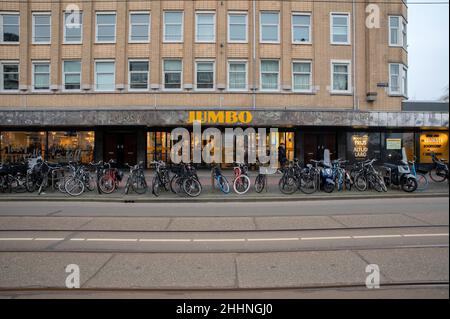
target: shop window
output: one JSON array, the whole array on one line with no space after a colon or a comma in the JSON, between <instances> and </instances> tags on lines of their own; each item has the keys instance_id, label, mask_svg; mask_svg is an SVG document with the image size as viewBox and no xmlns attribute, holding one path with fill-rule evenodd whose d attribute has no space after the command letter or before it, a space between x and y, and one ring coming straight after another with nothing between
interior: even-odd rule
<instances>
[{"instance_id":1,"label":"shop window","mask_svg":"<svg viewBox=\"0 0 450 319\"><path fill-rule=\"evenodd\" d=\"M1 132L0 137L0 162L8 162L12 163L21 162L30 158L34 158L38 156L45 156L45 150L46 132Z\"/></svg>"},{"instance_id":2,"label":"shop window","mask_svg":"<svg viewBox=\"0 0 450 319\"><path fill-rule=\"evenodd\" d=\"M347 133L347 159L352 163L365 160L372 159L381 159L380 138L380 133L356 132Z\"/></svg>"},{"instance_id":3,"label":"shop window","mask_svg":"<svg viewBox=\"0 0 450 319\"><path fill-rule=\"evenodd\" d=\"M158 161L160 160L167 163L170 163L170 152L172 144L169 132L147 132L147 166L150 167L152 161Z\"/></svg>"},{"instance_id":4,"label":"shop window","mask_svg":"<svg viewBox=\"0 0 450 319\"><path fill-rule=\"evenodd\" d=\"M448 160L449 156L448 137L448 132L422 132L420 135L420 163L432 163L431 153L435 153L438 158L444 159Z\"/></svg>"},{"instance_id":5,"label":"shop window","mask_svg":"<svg viewBox=\"0 0 450 319\"><path fill-rule=\"evenodd\" d=\"M383 135L384 137L382 141L383 149L382 155L383 153L382 160L385 162L397 164L402 159L402 148L405 147L406 153L408 160L412 160L414 157L414 133L384 133Z\"/></svg>"},{"instance_id":6,"label":"shop window","mask_svg":"<svg viewBox=\"0 0 450 319\"><path fill-rule=\"evenodd\" d=\"M75 162L88 163L94 161L94 132L90 131L84 132L61 131L55 132L48 132L48 155L47 157L50 162L61 163L67 163L71 161Z\"/></svg>"}]
</instances>

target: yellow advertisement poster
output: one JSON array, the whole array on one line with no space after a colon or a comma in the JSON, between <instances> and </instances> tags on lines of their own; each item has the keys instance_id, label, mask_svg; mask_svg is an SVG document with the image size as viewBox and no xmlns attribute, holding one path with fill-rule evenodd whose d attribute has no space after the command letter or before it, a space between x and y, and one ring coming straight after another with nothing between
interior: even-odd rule
<instances>
[{"instance_id":1,"label":"yellow advertisement poster","mask_svg":"<svg viewBox=\"0 0 450 319\"><path fill-rule=\"evenodd\" d=\"M448 145L448 132L425 132L420 135L420 163L432 163L431 153L434 152L438 158L448 159L449 152Z\"/></svg>"}]
</instances>

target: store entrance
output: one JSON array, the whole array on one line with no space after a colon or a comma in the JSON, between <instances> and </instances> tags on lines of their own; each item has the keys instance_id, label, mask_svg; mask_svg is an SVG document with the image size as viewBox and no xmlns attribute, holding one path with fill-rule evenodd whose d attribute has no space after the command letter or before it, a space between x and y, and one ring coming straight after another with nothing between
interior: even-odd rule
<instances>
[{"instance_id":1,"label":"store entrance","mask_svg":"<svg viewBox=\"0 0 450 319\"><path fill-rule=\"evenodd\" d=\"M322 160L325 148L330 150L331 160L336 159L337 153L337 139L335 133L306 133L304 136L305 163L310 163L310 159L317 160Z\"/></svg>"},{"instance_id":2,"label":"store entrance","mask_svg":"<svg viewBox=\"0 0 450 319\"><path fill-rule=\"evenodd\" d=\"M124 167L126 162L130 165L135 165L137 162L137 134L129 132L107 132L104 136L104 161L106 162L112 159L116 161L119 167Z\"/></svg>"}]
</instances>

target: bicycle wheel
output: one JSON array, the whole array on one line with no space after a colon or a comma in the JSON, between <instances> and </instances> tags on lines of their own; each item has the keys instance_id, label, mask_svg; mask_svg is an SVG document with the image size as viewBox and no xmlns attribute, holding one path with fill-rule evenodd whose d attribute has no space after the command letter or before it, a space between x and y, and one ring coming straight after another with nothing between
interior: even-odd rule
<instances>
[{"instance_id":1,"label":"bicycle wheel","mask_svg":"<svg viewBox=\"0 0 450 319\"><path fill-rule=\"evenodd\" d=\"M300 185L299 187L301 192L305 193L306 194L311 194L315 192L316 192L317 189L314 176L313 176L310 174L303 174L300 179Z\"/></svg>"},{"instance_id":2,"label":"bicycle wheel","mask_svg":"<svg viewBox=\"0 0 450 319\"><path fill-rule=\"evenodd\" d=\"M160 186L159 179L156 175L153 179L152 184L152 193L157 197L161 196L160 195Z\"/></svg>"},{"instance_id":3,"label":"bicycle wheel","mask_svg":"<svg viewBox=\"0 0 450 319\"><path fill-rule=\"evenodd\" d=\"M249 177L245 175L240 175L234 180L233 185L234 190L237 194L241 195L246 193L249 191L251 182L250 181Z\"/></svg>"},{"instance_id":4,"label":"bicycle wheel","mask_svg":"<svg viewBox=\"0 0 450 319\"><path fill-rule=\"evenodd\" d=\"M148 187L144 176L136 176L132 179L131 184L131 186L134 192L138 194L142 194L146 193Z\"/></svg>"},{"instance_id":5,"label":"bicycle wheel","mask_svg":"<svg viewBox=\"0 0 450 319\"><path fill-rule=\"evenodd\" d=\"M109 175L105 175L101 177L99 181L99 187L101 192L105 194L110 194L114 192L116 188L116 184L113 178Z\"/></svg>"},{"instance_id":6,"label":"bicycle wheel","mask_svg":"<svg viewBox=\"0 0 450 319\"><path fill-rule=\"evenodd\" d=\"M31 193L37 190L36 184L33 179L33 176L31 174L27 174L26 179L26 187L27 191Z\"/></svg>"},{"instance_id":7,"label":"bicycle wheel","mask_svg":"<svg viewBox=\"0 0 450 319\"><path fill-rule=\"evenodd\" d=\"M445 170L438 168L435 169L430 171L429 174L430 178L435 182L439 182L438 183L445 181L447 177Z\"/></svg>"},{"instance_id":8,"label":"bicycle wheel","mask_svg":"<svg viewBox=\"0 0 450 319\"><path fill-rule=\"evenodd\" d=\"M264 189L266 186L266 180L265 175L261 174L260 174L256 177L255 184L255 190L257 193L261 193Z\"/></svg>"},{"instance_id":9,"label":"bicycle wheel","mask_svg":"<svg viewBox=\"0 0 450 319\"><path fill-rule=\"evenodd\" d=\"M282 193L285 194L289 195L295 193L299 187L298 184L298 182L294 177L290 176L284 176L280 179L279 184L279 188Z\"/></svg>"},{"instance_id":10,"label":"bicycle wheel","mask_svg":"<svg viewBox=\"0 0 450 319\"><path fill-rule=\"evenodd\" d=\"M185 179L183 183L183 189L186 194L191 197L196 197L200 195L202 190L201 184L199 182L196 178L192 177Z\"/></svg>"},{"instance_id":11,"label":"bicycle wheel","mask_svg":"<svg viewBox=\"0 0 450 319\"><path fill-rule=\"evenodd\" d=\"M219 175L216 181L220 189L223 193L228 194L230 191L230 187L228 181L225 176L221 175Z\"/></svg>"},{"instance_id":12,"label":"bicycle wheel","mask_svg":"<svg viewBox=\"0 0 450 319\"><path fill-rule=\"evenodd\" d=\"M417 191L421 191L425 190L428 186L428 180L425 174L419 173L417 173L417 182L418 184Z\"/></svg>"},{"instance_id":13,"label":"bicycle wheel","mask_svg":"<svg viewBox=\"0 0 450 319\"><path fill-rule=\"evenodd\" d=\"M359 175L356 175L354 183L355 188L359 191L366 191L368 187L367 182L367 181L366 177L361 174L357 174Z\"/></svg>"},{"instance_id":14,"label":"bicycle wheel","mask_svg":"<svg viewBox=\"0 0 450 319\"><path fill-rule=\"evenodd\" d=\"M176 173L175 176L174 174L170 180L170 189L173 193L177 194L176 187L176 180L177 180L179 176Z\"/></svg>"},{"instance_id":15,"label":"bicycle wheel","mask_svg":"<svg viewBox=\"0 0 450 319\"><path fill-rule=\"evenodd\" d=\"M81 195L84 191L85 187L85 183L81 180L77 178L71 178L66 181L65 188L67 193L72 196L77 196Z\"/></svg>"},{"instance_id":16,"label":"bicycle wheel","mask_svg":"<svg viewBox=\"0 0 450 319\"><path fill-rule=\"evenodd\" d=\"M89 173L86 173L85 177L84 175L85 183L85 187L88 191L92 191L94 190L96 185L95 184L95 179L93 175Z\"/></svg>"}]
</instances>

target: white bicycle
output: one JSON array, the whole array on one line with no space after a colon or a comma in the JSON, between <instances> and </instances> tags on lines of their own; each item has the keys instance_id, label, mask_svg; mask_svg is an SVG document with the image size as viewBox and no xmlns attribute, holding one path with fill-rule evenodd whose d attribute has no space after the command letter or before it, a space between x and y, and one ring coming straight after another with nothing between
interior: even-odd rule
<instances>
[{"instance_id":1,"label":"white bicycle","mask_svg":"<svg viewBox=\"0 0 450 319\"><path fill-rule=\"evenodd\" d=\"M238 165L234 167L234 175L235 177L233 182L233 186L234 190L237 194L242 195L248 192L250 188L251 184L250 178L248 176L248 169L246 165L244 164L238 164Z\"/></svg>"}]
</instances>

